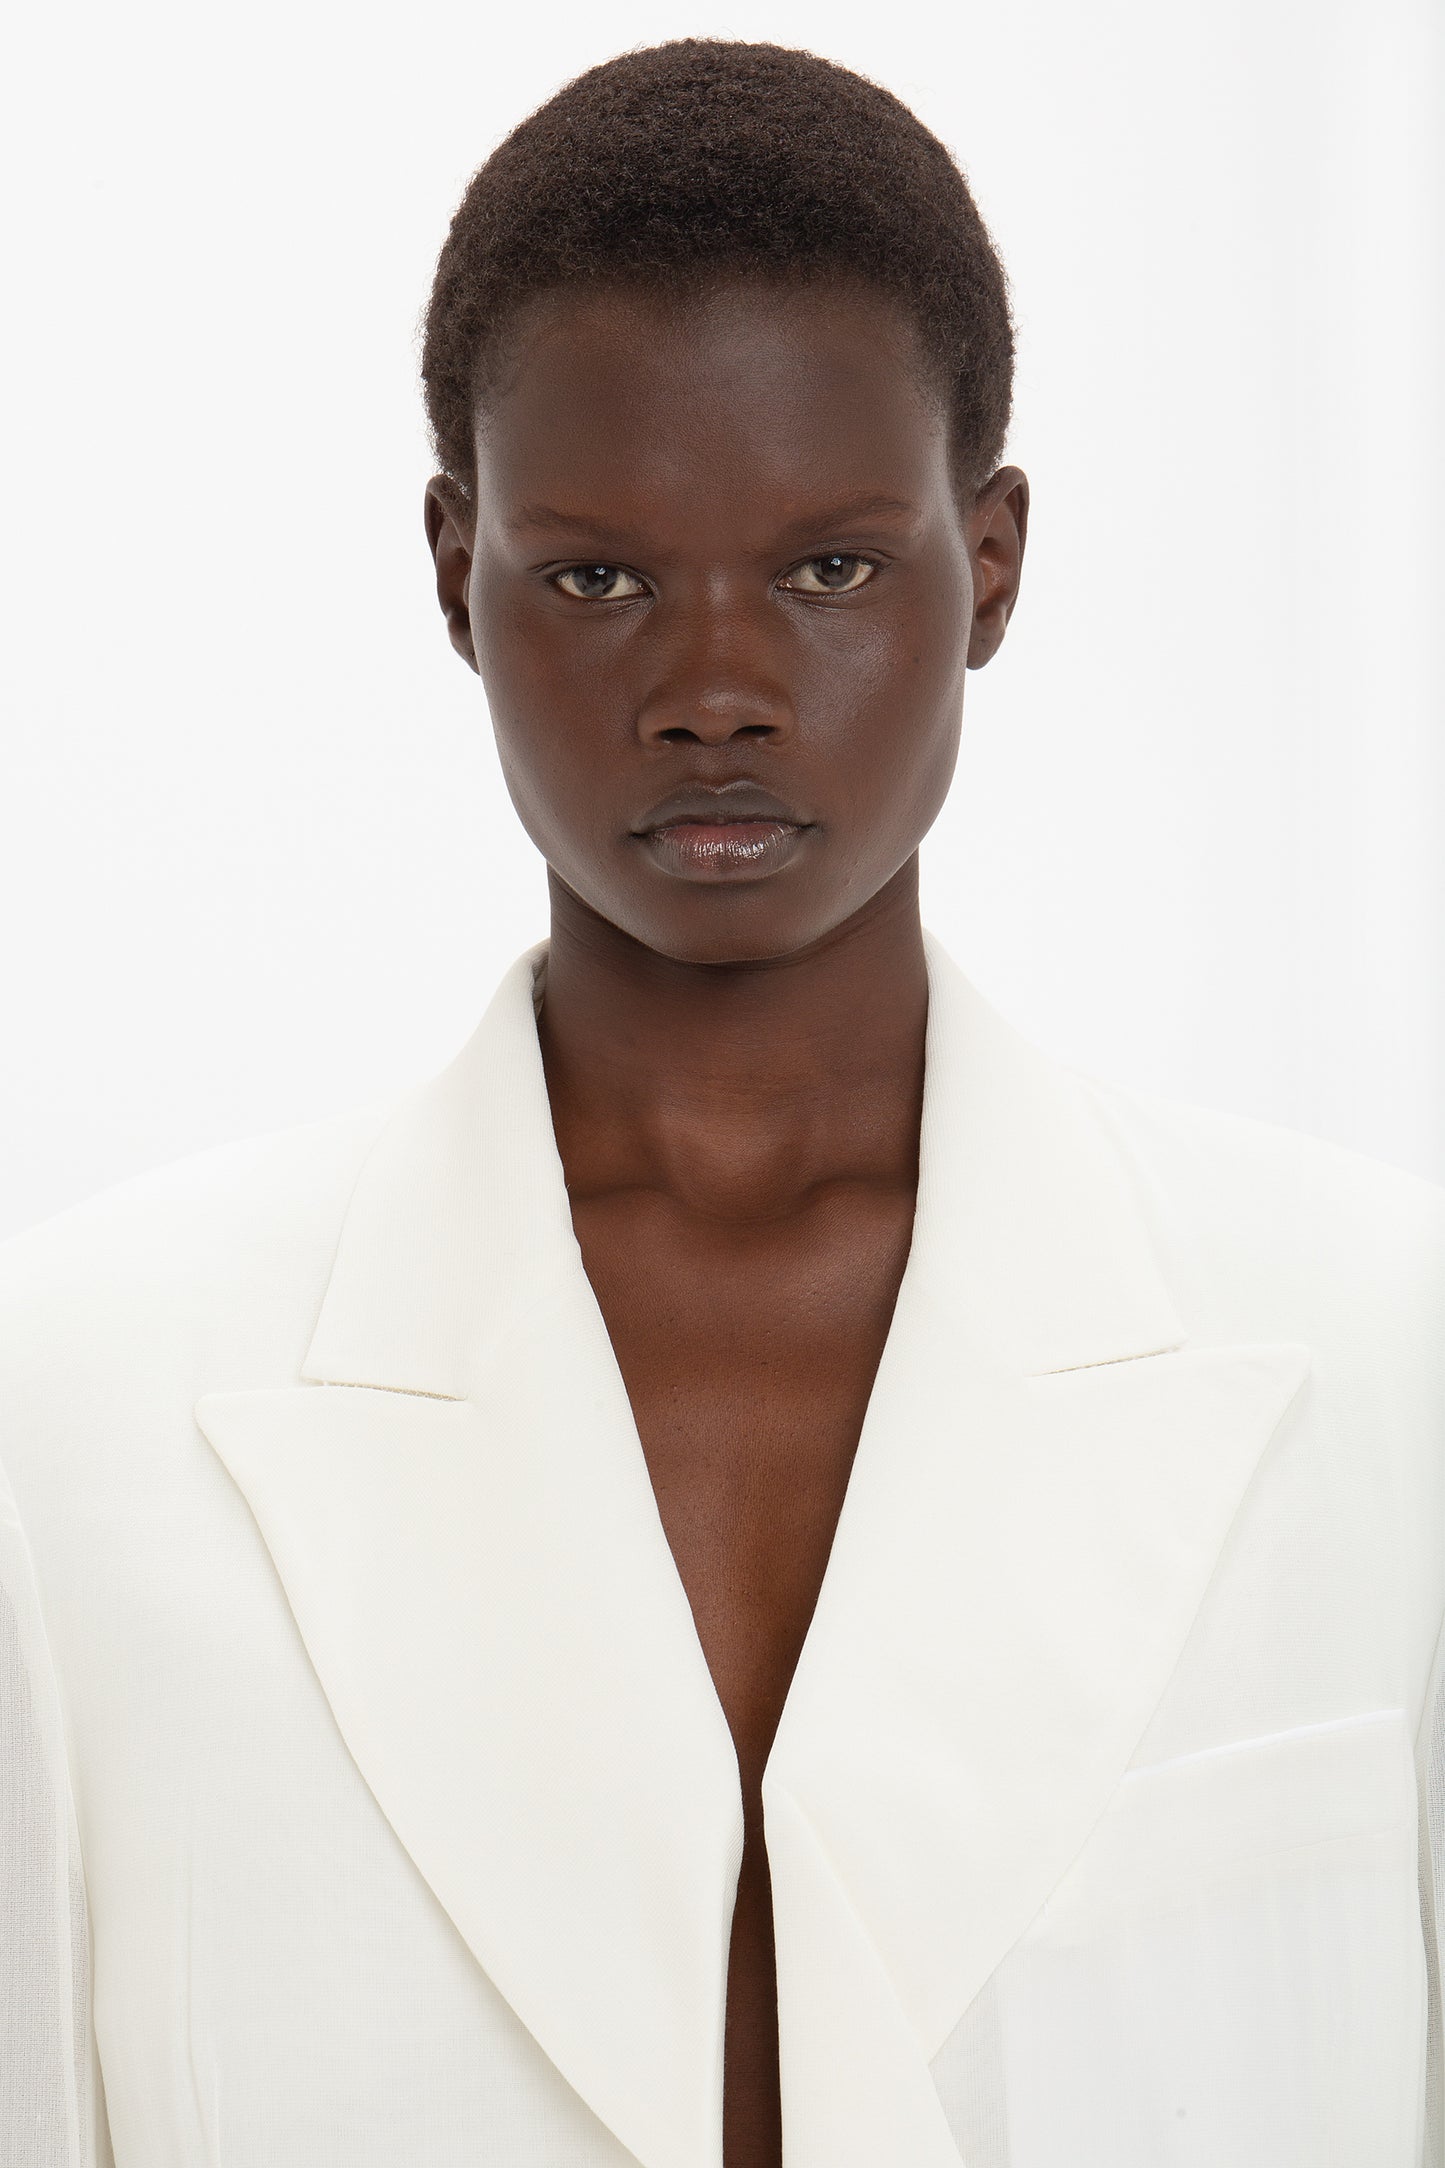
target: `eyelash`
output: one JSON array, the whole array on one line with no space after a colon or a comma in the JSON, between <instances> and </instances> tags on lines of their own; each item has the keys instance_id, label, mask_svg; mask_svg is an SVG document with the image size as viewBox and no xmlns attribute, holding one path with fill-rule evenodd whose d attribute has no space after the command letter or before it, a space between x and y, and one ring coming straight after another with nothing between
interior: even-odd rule
<instances>
[{"instance_id":1,"label":"eyelash","mask_svg":"<svg viewBox=\"0 0 1445 2168\"><path fill-rule=\"evenodd\" d=\"M848 564L869 566L871 576L846 589L834 590L801 591L807 599L814 601L844 599L849 595L862 591L881 568L881 560L859 552L829 551L798 561L797 569L824 563L835 557ZM546 576L554 588L568 573L580 571L618 573L636 579L641 577L621 566L598 560L567 564ZM569 595L569 599L595 604L637 601L641 596L594 597ZM564 595L570 591L558 588Z\"/></svg>"}]
</instances>

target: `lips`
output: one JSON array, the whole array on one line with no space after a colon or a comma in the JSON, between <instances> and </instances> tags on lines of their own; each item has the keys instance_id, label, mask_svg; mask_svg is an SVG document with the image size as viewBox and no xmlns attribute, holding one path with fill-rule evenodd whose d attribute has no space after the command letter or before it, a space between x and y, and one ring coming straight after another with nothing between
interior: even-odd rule
<instances>
[{"instance_id":1,"label":"lips","mask_svg":"<svg viewBox=\"0 0 1445 2168\"><path fill-rule=\"evenodd\" d=\"M747 777L718 784L691 782L643 813L633 833L643 844L654 865L672 877L706 885L756 882L791 864L815 824Z\"/></svg>"},{"instance_id":2,"label":"lips","mask_svg":"<svg viewBox=\"0 0 1445 2168\"><path fill-rule=\"evenodd\" d=\"M647 834L678 825L699 824L711 827L760 822L779 823L792 828L802 828L811 824L800 814L747 779L741 779L717 786L693 785L677 791L644 814L633 829L635 834Z\"/></svg>"}]
</instances>

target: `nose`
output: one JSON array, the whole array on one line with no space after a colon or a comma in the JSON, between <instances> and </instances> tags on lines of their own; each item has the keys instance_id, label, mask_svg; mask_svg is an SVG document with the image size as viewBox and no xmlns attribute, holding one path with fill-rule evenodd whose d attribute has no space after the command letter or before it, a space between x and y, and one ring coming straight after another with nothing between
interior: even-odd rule
<instances>
[{"instance_id":1,"label":"nose","mask_svg":"<svg viewBox=\"0 0 1445 2168\"><path fill-rule=\"evenodd\" d=\"M638 707L638 736L647 744L683 743L722 744L734 738L767 741L790 734L794 721L793 700L780 650L783 627L769 613L769 604L753 609L733 595L717 593L663 604L653 618L655 672Z\"/></svg>"}]
</instances>

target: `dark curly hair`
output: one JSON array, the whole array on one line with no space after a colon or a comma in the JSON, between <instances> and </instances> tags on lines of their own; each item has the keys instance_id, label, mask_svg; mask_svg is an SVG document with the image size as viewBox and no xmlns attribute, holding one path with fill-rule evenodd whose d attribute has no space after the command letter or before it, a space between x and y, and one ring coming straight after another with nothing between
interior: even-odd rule
<instances>
[{"instance_id":1,"label":"dark curly hair","mask_svg":"<svg viewBox=\"0 0 1445 2168\"><path fill-rule=\"evenodd\" d=\"M469 500L475 488L474 419L499 379L508 338L524 302L558 287L612 284L685 294L729 276L781 282L862 279L892 294L912 316L930 389L947 407L954 482L966 500L999 463L1012 405L1013 337L1005 273L962 174L943 144L887 89L809 51L765 43L688 37L626 52L578 75L510 132L471 179L440 254L423 328L422 377L437 463Z\"/></svg>"}]
</instances>

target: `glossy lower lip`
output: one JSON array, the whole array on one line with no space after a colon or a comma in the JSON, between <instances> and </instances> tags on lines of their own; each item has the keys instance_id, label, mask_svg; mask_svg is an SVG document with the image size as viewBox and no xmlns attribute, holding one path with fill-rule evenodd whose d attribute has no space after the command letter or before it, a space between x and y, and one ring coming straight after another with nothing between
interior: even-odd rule
<instances>
[{"instance_id":1,"label":"glossy lower lip","mask_svg":"<svg viewBox=\"0 0 1445 2168\"><path fill-rule=\"evenodd\" d=\"M677 821L647 832L641 838L670 872L693 879L722 880L772 872L794 854L805 827L776 820L749 820L720 823Z\"/></svg>"}]
</instances>

